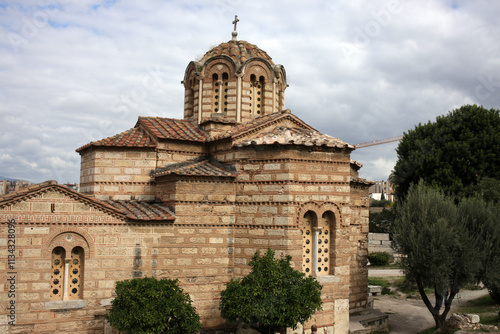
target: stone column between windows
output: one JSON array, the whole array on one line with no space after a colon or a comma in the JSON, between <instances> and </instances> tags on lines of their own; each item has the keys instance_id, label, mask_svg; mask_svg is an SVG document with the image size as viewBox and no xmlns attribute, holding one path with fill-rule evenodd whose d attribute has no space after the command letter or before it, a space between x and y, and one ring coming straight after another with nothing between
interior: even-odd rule
<instances>
[{"instance_id":1,"label":"stone column between windows","mask_svg":"<svg viewBox=\"0 0 500 334\"><path fill-rule=\"evenodd\" d=\"M312 271L316 277L317 273L318 274L318 248L319 232L324 228L322 227L313 227L312 230L313 230L312 241L312 266L313 266Z\"/></svg>"},{"instance_id":2,"label":"stone column between windows","mask_svg":"<svg viewBox=\"0 0 500 334\"><path fill-rule=\"evenodd\" d=\"M274 79L273 81L273 85L272 102L272 112L274 113L278 111L277 109L276 102L276 79Z\"/></svg>"},{"instance_id":3,"label":"stone column between windows","mask_svg":"<svg viewBox=\"0 0 500 334\"><path fill-rule=\"evenodd\" d=\"M241 76L237 76L237 85L236 90L237 88L236 107L236 120L238 123L241 122L241 114L242 86L242 78Z\"/></svg>"},{"instance_id":4,"label":"stone column between windows","mask_svg":"<svg viewBox=\"0 0 500 334\"><path fill-rule=\"evenodd\" d=\"M203 79L199 79L199 85L198 104L198 124L201 124L202 116L203 94Z\"/></svg>"},{"instance_id":5,"label":"stone column between windows","mask_svg":"<svg viewBox=\"0 0 500 334\"><path fill-rule=\"evenodd\" d=\"M63 292L64 290L63 296L63 300L69 300L68 290L69 286L68 281L69 283L69 269L71 258L65 258L64 278L63 287Z\"/></svg>"}]
</instances>

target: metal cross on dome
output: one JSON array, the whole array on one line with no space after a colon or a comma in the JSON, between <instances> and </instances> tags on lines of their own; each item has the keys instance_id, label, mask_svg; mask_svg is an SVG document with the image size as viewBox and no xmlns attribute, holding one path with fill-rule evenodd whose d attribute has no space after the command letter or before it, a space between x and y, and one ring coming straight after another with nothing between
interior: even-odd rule
<instances>
[{"instance_id":1,"label":"metal cross on dome","mask_svg":"<svg viewBox=\"0 0 500 334\"><path fill-rule=\"evenodd\" d=\"M237 24L239 21L238 17L237 16L236 14L235 17L235 18L233 22L232 22L234 25L234 31L232 33L232 40L235 41L236 41L237 33L236 28L237 30Z\"/></svg>"}]
</instances>

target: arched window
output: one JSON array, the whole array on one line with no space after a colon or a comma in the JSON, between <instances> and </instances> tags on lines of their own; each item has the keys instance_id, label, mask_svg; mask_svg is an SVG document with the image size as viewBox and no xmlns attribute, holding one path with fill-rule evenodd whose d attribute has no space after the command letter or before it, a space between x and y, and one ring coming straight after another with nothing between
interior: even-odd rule
<instances>
[{"instance_id":1,"label":"arched window","mask_svg":"<svg viewBox=\"0 0 500 334\"><path fill-rule=\"evenodd\" d=\"M212 79L212 108L213 112L227 112L227 105L228 83L228 73L224 72L219 80L219 74L213 74Z\"/></svg>"},{"instance_id":2,"label":"arched window","mask_svg":"<svg viewBox=\"0 0 500 334\"><path fill-rule=\"evenodd\" d=\"M331 237L335 220L334 214L330 211L324 213L320 221L318 221L316 213L312 211L307 211L303 217L301 225L301 231L303 238L303 260L302 269L306 274L325 275L330 275L331 261L334 250L332 246L334 239Z\"/></svg>"},{"instance_id":3,"label":"arched window","mask_svg":"<svg viewBox=\"0 0 500 334\"><path fill-rule=\"evenodd\" d=\"M332 233L334 230L335 217L332 211L328 211L323 214L319 227L323 227L318 231L318 275L328 275L333 265L332 263L334 251L333 247L334 245L334 237L332 237Z\"/></svg>"},{"instance_id":4,"label":"arched window","mask_svg":"<svg viewBox=\"0 0 500 334\"><path fill-rule=\"evenodd\" d=\"M250 78L251 82L250 87L251 87L250 96L250 107L252 115L263 115L264 99L264 87L265 81L263 76L260 77L258 81L256 77L253 73Z\"/></svg>"},{"instance_id":5,"label":"arched window","mask_svg":"<svg viewBox=\"0 0 500 334\"><path fill-rule=\"evenodd\" d=\"M229 78L228 73L226 73L224 72L222 76L222 81L221 86L222 84L221 91L221 110L225 112L227 112L228 98L228 88L229 90L228 83Z\"/></svg>"},{"instance_id":6,"label":"arched window","mask_svg":"<svg viewBox=\"0 0 500 334\"><path fill-rule=\"evenodd\" d=\"M316 214L312 211L308 211L304 215L301 226L301 231L303 238L303 255L302 268L303 272L309 275L313 273L313 251L314 253L313 244L313 235L314 229L317 224L317 218Z\"/></svg>"},{"instance_id":7,"label":"arched window","mask_svg":"<svg viewBox=\"0 0 500 334\"><path fill-rule=\"evenodd\" d=\"M212 79L212 111L215 112L219 112L220 110L220 84L218 76L218 74L213 74Z\"/></svg>"},{"instance_id":8,"label":"arched window","mask_svg":"<svg viewBox=\"0 0 500 334\"><path fill-rule=\"evenodd\" d=\"M50 300L61 300L63 296L64 277L65 263L65 252L64 248L60 247L53 248L51 259L51 277Z\"/></svg>"},{"instance_id":9,"label":"arched window","mask_svg":"<svg viewBox=\"0 0 500 334\"><path fill-rule=\"evenodd\" d=\"M66 251L61 247L57 247L52 250L51 279L50 300L62 300L83 299L83 285L84 255L84 251L82 247L74 247L71 251L70 257L66 257Z\"/></svg>"}]
</instances>

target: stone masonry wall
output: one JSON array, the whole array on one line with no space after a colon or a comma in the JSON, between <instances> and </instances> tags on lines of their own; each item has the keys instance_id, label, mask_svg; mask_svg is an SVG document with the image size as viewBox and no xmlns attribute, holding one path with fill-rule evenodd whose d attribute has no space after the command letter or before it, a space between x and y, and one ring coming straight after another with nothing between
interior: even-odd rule
<instances>
[{"instance_id":1,"label":"stone masonry wall","mask_svg":"<svg viewBox=\"0 0 500 334\"><path fill-rule=\"evenodd\" d=\"M323 326L333 328L335 323L344 327L343 321L348 318L341 316L342 312L348 312L349 302L349 277L351 264L349 234L350 213L345 203L349 203L350 193L349 182L350 178L349 163L344 155L340 153L311 152L306 150L292 149L277 146L264 148L254 147L232 153L228 152L218 158L230 164L235 164L238 175L236 182L236 224L248 227L235 231L242 234L234 240L240 244L235 246L234 262L236 275L248 273L248 262L256 250L270 247L277 250L278 254L282 253L291 255L297 269L302 268L302 237L298 224L299 216L305 213L299 210L302 205L309 205L319 210L326 203L336 210L335 249L331 274L321 278L324 287L322 295L324 302L323 311L317 313L311 321ZM342 299L346 307L340 307Z\"/></svg>"},{"instance_id":2,"label":"stone masonry wall","mask_svg":"<svg viewBox=\"0 0 500 334\"><path fill-rule=\"evenodd\" d=\"M180 224L130 224L54 192L18 204L0 212L2 224L0 240L7 240L8 227L5 223L9 219L16 219L16 251L15 276L16 327L10 327L3 321L0 325L14 333L29 332L47 333L60 332L85 333L104 333L104 315L112 297L116 281L135 277L148 276L179 278L182 287L190 294L205 327L217 326L222 323L218 311L219 293L232 276L230 254L234 244L234 229L228 225ZM83 300L74 309L62 304L48 309L50 302L51 252L50 242L58 235L70 232L87 239L90 251L85 257L84 268L84 285ZM4 244L1 259L3 282L7 281L7 252ZM0 298L3 303L9 302L8 292L9 286L5 283ZM50 212L52 202L56 204L56 212ZM2 309L1 317L6 320L6 310Z\"/></svg>"},{"instance_id":3,"label":"stone masonry wall","mask_svg":"<svg viewBox=\"0 0 500 334\"><path fill-rule=\"evenodd\" d=\"M156 166L156 154L154 149L135 149L119 150L111 148L98 148L96 149L88 149L81 155L81 174L80 178L81 188L81 192L88 195L93 195L98 199L103 199L126 200L132 199L141 200L149 200L154 199L154 192L153 181L149 174Z\"/></svg>"},{"instance_id":4,"label":"stone masonry wall","mask_svg":"<svg viewBox=\"0 0 500 334\"><path fill-rule=\"evenodd\" d=\"M351 203L354 205L351 207L352 219L350 229L351 255L352 253L351 265L350 288L350 312L355 313L365 311L367 306L367 300L368 270L366 266L368 251L368 214L369 216L367 194L366 190L367 186L353 185L351 192Z\"/></svg>"}]
</instances>

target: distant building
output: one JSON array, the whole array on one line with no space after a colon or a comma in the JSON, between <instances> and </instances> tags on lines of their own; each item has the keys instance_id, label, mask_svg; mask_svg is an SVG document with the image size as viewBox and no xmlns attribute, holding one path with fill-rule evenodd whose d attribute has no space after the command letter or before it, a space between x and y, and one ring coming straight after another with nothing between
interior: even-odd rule
<instances>
[{"instance_id":1,"label":"distant building","mask_svg":"<svg viewBox=\"0 0 500 334\"><path fill-rule=\"evenodd\" d=\"M396 200L393 187L389 180L385 181L381 180L383 181L375 181L375 184L371 185L369 189L369 197L374 200L380 200L382 199L382 195L383 193L385 199L390 201L393 202Z\"/></svg>"},{"instance_id":2,"label":"distant building","mask_svg":"<svg viewBox=\"0 0 500 334\"><path fill-rule=\"evenodd\" d=\"M4 180L0 180L0 196L2 196L6 194L7 194L7 182L9 181Z\"/></svg>"},{"instance_id":3,"label":"distant building","mask_svg":"<svg viewBox=\"0 0 500 334\"><path fill-rule=\"evenodd\" d=\"M0 196L1 196L18 191L24 188L26 188L34 184L30 181L18 180L13 181L9 180L1 180L0 183Z\"/></svg>"}]
</instances>

